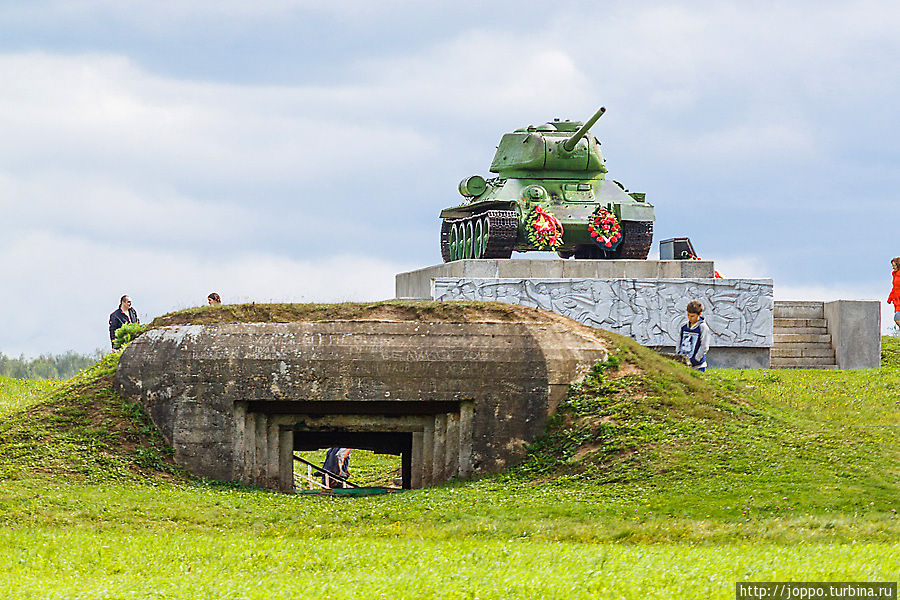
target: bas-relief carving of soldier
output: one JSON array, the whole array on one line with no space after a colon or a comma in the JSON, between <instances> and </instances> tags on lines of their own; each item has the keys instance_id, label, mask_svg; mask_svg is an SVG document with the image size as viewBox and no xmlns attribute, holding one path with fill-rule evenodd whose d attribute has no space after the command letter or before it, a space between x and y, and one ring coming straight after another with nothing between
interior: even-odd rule
<instances>
[{"instance_id":1,"label":"bas-relief carving of soldier","mask_svg":"<svg viewBox=\"0 0 900 600\"><path fill-rule=\"evenodd\" d=\"M579 291L576 285L568 283L558 284L551 294L551 301L554 311L567 316L583 323L588 323L592 315L592 308L583 290Z\"/></svg>"},{"instance_id":2,"label":"bas-relief carving of soldier","mask_svg":"<svg viewBox=\"0 0 900 600\"><path fill-rule=\"evenodd\" d=\"M516 303L510 299L510 292L513 287L507 284L501 283L500 284L488 282L479 284L477 296L480 300Z\"/></svg>"},{"instance_id":3,"label":"bas-relief carving of soldier","mask_svg":"<svg viewBox=\"0 0 900 600\"><path fill-rule=\"evenodd\" d=\"M629 336L640 342L641 340L636 337L633 327L638 311L635 310L635 298L636 294L633 286L630 281L620 280L619 283L611 288L613 293L612 299L613 303L613 310L616 316L616 326L614 331L623 335Z\"/></svg>"},{"instance_id":4,"label":"bas-relief carving of soldier","mask_svg":"<svg viewBox=\"0 0 900 600\"><path fill-rule=\"evenodd\" d=\"M658 322L665 333L659 345L676 345L679 339L680 331L683 319L684 310L687 303L685 290L686 286L680 283L665 282L658 286L659 303L663 306Z\"/></svg>"},{"instance_id":5,"label":"bas-relief carving of soldier","mask_svg":"<svg viewBox=\"0 0 900 600\"><path fill-rule=\"evenodd\" d=\"M497 286L495 299L498 301L513 304L521 304L520 297L521 288L519 284L502 284L504 285Z\"/></svg>"},{"instance_id":6,"label":"bas-relief carving of soldier","mask_svg":"<svg viewBox=\"0 0 900 600\"><path fill-rule=\"evenodd\" d=\"M613 312L614 303L613 301L614 295L611 283L606 281L595 281L590 282L590 298L594 307L593 312L594 318L598 326L604 326L608 329L612 327L615 323Z\"/></svg>"},{"instance_id":7,"label":"bas-relief carving of soldier","mask_svg":"<svg viewBox=\"0 0 900 600\"><path fill-rule=\"evenodd\" d=\"M659 292L657 283L643 282L635 282L636 308L640 313L640 331L642 343L650 345L665 345L668 336L667 325L667 306Z\"/></svg>"},{"instance_id":8,"label":"bas-relief carving of soldier","mask_svg":"<svg viewBox=\"0 0 900 600\"><path fill-rule=\"evenodd\" d=\"M742 332L746 329L743 315L735 306L738 295L730 290L720 290L712 286L706 289L701 302L710 309L705 319L710 328L716 335L729 341L731 345L741 337Z\"/></svg>"},{"instance_id":9,"label":"bas-relief carving of soldier","mask_svg":"<svg viewBox=\"0 0 900 600\"><path fill-rule=\"evenodd\" d=\"M746 333L749 341L758 341L751 338L760 338L767 341L773 329L773 320L772 301L767 289L758 284L749 284L737 300L736 305L743 315L748 323ZM740 282L737 289L741 288L744 282Z\"/></svg>"},{"instance_id":10,"label":"bas-relief carving of soldier","mask_svg":"<svg viewBox=\"0 0 900 600\"><path fill-rule=\"evenodd\" d=\"M543 283L535 284L529 280L524 280L525 297L532 302L531 306L536 306L544 310L552 311L552 306L549 292L547 284Z\"/></svg>"},{"instance_id":11,"label":"bas-relief carving of soldier","mask_svg":"<svg viewBox=\"0 0 900 600\"><path fill-rule=\"evenodd\" d=\"M476 286L471 282L463 280L458 280L450 284L441 292L436 287L435 292L436 299L441 300L475 300L478 296L478 291Z\"/></svg>"},{"instance_id":12,"label":"bas-relief carving of soldier","mask_svg":"<svg viewBox=\"0 0 900 600\"><path fill-rule=\"evenodd\" d=\"M526 306L536 306L536 304L529 300L527 296L527 291L525 287L525 280L520 279L507 284L506 294L509 299L510 303L520 304Z\"/></svg>"},{"instance_id":13,"label":"bas-relief carving of soldier","mask_svg":"<svg viewBox=\"0 0 900 600\"><path fill-rule=\"evenodd\" d=\"M459 285L458 297L468 300L474 300L479 297L478 292L477 286L473 282L465 281Z\"/></svg>"},{"instance_id":14,"label":"bas-relief carving of soldier","mask_svg":"<svg viewBox=\"0 0 900 600\"><path fill-rule=\"evenodd\" d=\"M595 317L590 284L586 281L577 279L557 284L560 292L553 297L554 310L585 324L595 326Z\"/></svg>"},{"instance_id":15,"label":"bas-relief carving of soldier","mask_svg":"<svg viewBox=\"0 0 900 600\"><path fill-rule=\"evenodd\" d=\"M585 324L592 326L610 328L610 324L604 322L608 320L610 306L608 299L594 292L592 282L585 280L558 281L550 294L550 301L552 310ZM598 300L607 300L606 302L598 302Z\"/></svg>"}]
</instances>

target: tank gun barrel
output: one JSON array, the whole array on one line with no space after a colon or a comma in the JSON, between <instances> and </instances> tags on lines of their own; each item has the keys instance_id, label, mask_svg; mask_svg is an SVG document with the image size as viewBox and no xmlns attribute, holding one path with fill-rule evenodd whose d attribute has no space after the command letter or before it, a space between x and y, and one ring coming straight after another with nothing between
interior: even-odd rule
<instances>
[{"instance_id":1,"label":"tank gun barrel","mask_svg":"<svg viewBox=\"0 0 900 600\"><path fill-rule=\"evenodd\" d=\"M563 147L567 152L571 152L579 141L586 135L589 130L595 123L605 112L605 107L600 107L600 109L586 122L578 130L575 134L564 142Z\"/></svg>"}]
</instances>

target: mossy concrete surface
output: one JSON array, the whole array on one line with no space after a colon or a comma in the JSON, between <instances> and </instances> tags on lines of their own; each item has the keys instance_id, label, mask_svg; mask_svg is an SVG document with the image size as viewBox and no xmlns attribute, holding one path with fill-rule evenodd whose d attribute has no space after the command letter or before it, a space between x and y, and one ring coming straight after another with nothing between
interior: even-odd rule
<instances>
[{"instance_id":1,"label":"mossy concrete surface","mask_svg":"<svg viewBox=\"0 0 900 600\"><path fill-rule=\"evenodd\" d=\"M133 342L122 355L115 379L119 394L139 400L175 451L175 461L197 475L292 491L292 452L332 444L395 452L404 456L404 486L421 487L453 478L496 472L522 458L572 384L580 380L592 365L607 358L606 343L596 331L553 313L492 303L387 303L357 305L257 305L196 311L155 321L154 325L177 322L152 329ZM211 322L218 318L289 322Z\"/></svg>"}]
</instances>

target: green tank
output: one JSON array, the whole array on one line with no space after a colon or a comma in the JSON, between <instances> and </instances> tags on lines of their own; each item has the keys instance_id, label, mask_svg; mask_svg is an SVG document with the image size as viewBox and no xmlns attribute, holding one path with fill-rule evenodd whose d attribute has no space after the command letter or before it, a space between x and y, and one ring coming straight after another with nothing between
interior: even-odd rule
<instances>
[{"instance_id":1,"label":"green tank","mask_svg":"<svg viewBox=\"0 0 900 600\"><path fill-rule=\"evenodd\" d=\"M556 120L536 127L530 126L503 135L489 170L498 176L488 179L475 175L462 179L458 188L465 200L462 204L442 210L441 251L444 262L462 259L510 258L512 251L556 251L561 258L617 258L646 259L652 243L654 210L642 193L629 193L620 183L604 178L607 172L599 141L588 131L606 110L602 106L586 123Z\"/></svg>"}]
</instances>

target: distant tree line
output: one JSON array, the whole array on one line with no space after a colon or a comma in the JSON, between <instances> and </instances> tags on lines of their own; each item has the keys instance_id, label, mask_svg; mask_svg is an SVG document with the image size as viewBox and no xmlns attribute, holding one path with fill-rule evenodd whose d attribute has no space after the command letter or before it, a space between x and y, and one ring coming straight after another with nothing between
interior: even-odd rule
<instances>
[{"instance_id":1,"label":"distant tree line","mask_svg":"<svg viewBox=\"0 0 900 600\"><path fill-rule=\"evenodd\" d=\"M81 354L71 351L57 355L41 355L32 359L26 359L23 354L18 358L9 358L0 352L0 376L22 379L68 379L80 371L96 363L103 355L102 351L98 350L92 355Z\"/></svg>"}]
</instances>

